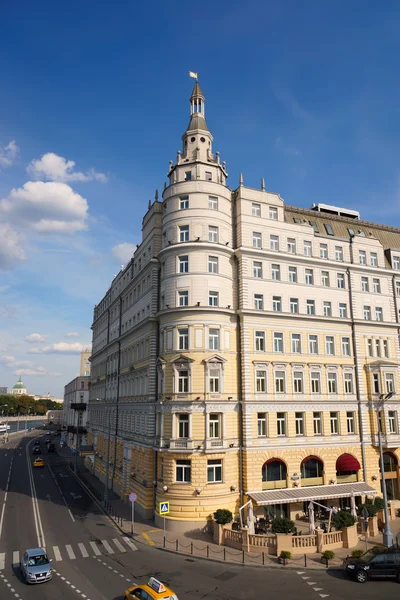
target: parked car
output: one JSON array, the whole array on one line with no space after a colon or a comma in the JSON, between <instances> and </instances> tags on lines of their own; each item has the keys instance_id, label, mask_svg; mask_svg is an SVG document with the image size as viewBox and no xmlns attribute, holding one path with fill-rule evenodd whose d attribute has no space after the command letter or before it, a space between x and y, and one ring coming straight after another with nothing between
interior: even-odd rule
<instances>
[{"instance_id":1,"label":"parked car","mask_svg":"<svg viewBox=\"0 0 400 600\"><path fill-rule=\"evenodd\" d=\"M388 550L384 549L383 551L379 548L375 547L368 551L358 558L350 558L345 561L345 571L349 576L355 578L359 583L364 583L368 580L377 578L388 579L395 579L400 584L400 550L394 547Z\"/></svg>"},{"instance_id":2,"label":"parked car","mask_svg":"<svg viewBox=\"0 0 400 600\"><path fill-rule=\"evenodd\" d=\"M33 450L33 454L41 454L41 450L40 446L34 446Z\"/></svg>"},{"instance_id":3,"label":"parked car","mask_svg":"<svg viewBox=\"0 0 400 600\"><path fill-rule=\"evenodd\" d=\"M44 549L40 548L36 548L32 549L28 549L24 552L20 562L20 567L22 575L26 583L33 584L49 581L52 577L51 558L50 561Z\"/></svg>"}]
</instances>

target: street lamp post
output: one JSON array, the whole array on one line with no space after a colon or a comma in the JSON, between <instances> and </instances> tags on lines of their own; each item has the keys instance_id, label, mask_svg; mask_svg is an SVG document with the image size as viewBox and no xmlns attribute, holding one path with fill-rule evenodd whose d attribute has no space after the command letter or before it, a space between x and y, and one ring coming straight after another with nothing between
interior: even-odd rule
<instances>
[{"instance_id":1,"label":"street lamp post","mask_svg":"<svg viewBox=\"0 0 400 600\"><path fill-rule=\"evenodd\" d=\"M29 409L26 414L25 417L26 415L25 424L25 429L27 432L28 428L28 416L30 413L30 409Z\"/></svg>"},{"instance_id":2,"label":"street lamp post","mask_svg":"<svg viewBox=\"0 0 400 600\"><path fill-rule=\"evenodd\" d=\"M384 514L385 522L383 534L383 544L387 547L391 547L393 544L393 535L391 531L389 521L388 506L386 485L385 478L384 463L383 456L381 422L379 418L379 413L384 407L385 402L394 396L394 392L389 392L387 395L381 394L375 408L376 409L378 428L378 436L380 460L381 480L384 504Z\"/></svg>"}]
</instances>

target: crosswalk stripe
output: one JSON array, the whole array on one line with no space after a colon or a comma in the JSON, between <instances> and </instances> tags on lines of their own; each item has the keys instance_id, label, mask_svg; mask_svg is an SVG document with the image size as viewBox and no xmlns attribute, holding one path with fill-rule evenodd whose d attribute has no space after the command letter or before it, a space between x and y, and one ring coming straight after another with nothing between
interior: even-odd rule
<instances>
[{"instance_id":1,"label":"crosswalk stripe","mask_svg":"<svg viewBox=\"0 0 400 600\"><path fill-rule=\"evenodd\" d=\"M96 556L99 556L101 553L97 546L95 542L91 541L89 543L93 551Z\"/></svg>"},{"instance_id":2,"label":"crosswalk stripe","mask_svg":"<svg viewBox=\"0 0 400 600\"><path fill-rule=\"evenodd\" d=\"M126 552L126 550L123 546L116 537L113 541L116 546L120 552Z\"/></svg>"},{"instance_id":3,"label":"crosswalk stripe","mask_svg":"<svg viewBox=\"0 0 400 600\"><path fill-rule=\"evenodd\" d=\"M20 561L20 558L19 551L13 551L13 565L18 565Z\"/></svg>"},{"instance_id":4,"label":"crosswalk stripe","mask_svg":"<svg viewBox=\"0 0 400 600\"><path fill-rule=\"evenodd\" d=\"M5 567L5 553L0 553L0 570L3 570Z\"/></svg>"},{"instance_id":5,"label":"crosswalk stripe","mask_svg":"<svg viewBox=\"0 0 400 600\"><path fill-rule=\"evenodd\" d=\"M53 546L53 551L55 558L56 561L62 561L62 557L58 546Z\"/></svg>"},{"instance_id":6,"label":"crosswalk stripe","mask_svg":"<svg viewBox=\"0 0 400 600\"><path fill-rule=\"evenodd\" d=\"M125 536L121 539L125 540L123 541L128 545L131 550L135 551L139 550L138 549L135 544L131 541L131 539Z\"/></svg>"},{"instance_id":7,"label":"crosswalk stripe","mask_svg":"<svg viewBox=\"0 0 400 600\"><path fill-rule=\"evenodd\" d=\"M76 557L71 545L66 545L66 549L70 559L75 559Z\"/></svg>"},{"instance_id":8,"label":"crosswalk stripe","mask_svg":"<svg viewBox=\"0 0 400 600\"><path fill-rule=\"evenodd\" d=\"M114 554L114 551L110 545L107 541L108 540L101 540L101 542L108 552L110 554Z\"/></svg>"},{"instance_id":9,"label":"crosswalk stripe","mask_svg":"<svg viewBox=\"0 0 400 600\"><path fill-rule=\"evenodd\" d=\"M83 543L78 543L78 546L81 552L83 557L85 558L89 556L89 555Z\"/></svg>"}]
</instances>

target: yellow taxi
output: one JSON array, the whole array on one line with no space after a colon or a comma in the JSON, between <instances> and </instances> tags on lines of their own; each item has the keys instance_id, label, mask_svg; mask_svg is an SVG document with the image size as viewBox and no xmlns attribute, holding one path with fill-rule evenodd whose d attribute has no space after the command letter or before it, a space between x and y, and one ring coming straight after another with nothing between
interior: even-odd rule
<instances>
[{"instance_id":1,"label":"yellow taxi","mask_svg":"<svg viewBox=\"0 0 400 600\"><path fill-rule=\"evenodd\" d=\"M34 467L44 467L44 461L42 457L37 457L39 458L36 458L33 464Z\"/></svg>"},{"instance_id":2,"label":"yellow taxi","mask_svg":"<svg viewBox=\"0 0 400 600\"><path fill-rule=\"evenodd\" d=\"M155 578L151 577L149 580L148 584L134 586L126 590L124 596L125 600L178 600L178 598L171 589L168 588Z\"/></svg>"}]
</instances>

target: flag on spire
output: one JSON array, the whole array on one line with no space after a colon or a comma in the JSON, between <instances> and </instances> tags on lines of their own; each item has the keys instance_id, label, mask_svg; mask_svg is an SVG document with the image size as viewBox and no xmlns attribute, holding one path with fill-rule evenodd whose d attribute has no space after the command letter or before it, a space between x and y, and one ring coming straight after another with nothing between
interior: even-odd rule
<instances>
[{"instance_id":1,"label":"flag on spire","mask_svg":"<svg viewBox=\"0 0 400 600\"><path fill-rule=\"evenodd\" d=\"M196 72L189 71L189 76L192 78L196 79L197 82L198 77L198 73Z\"/></svg>"}]
</instances>

